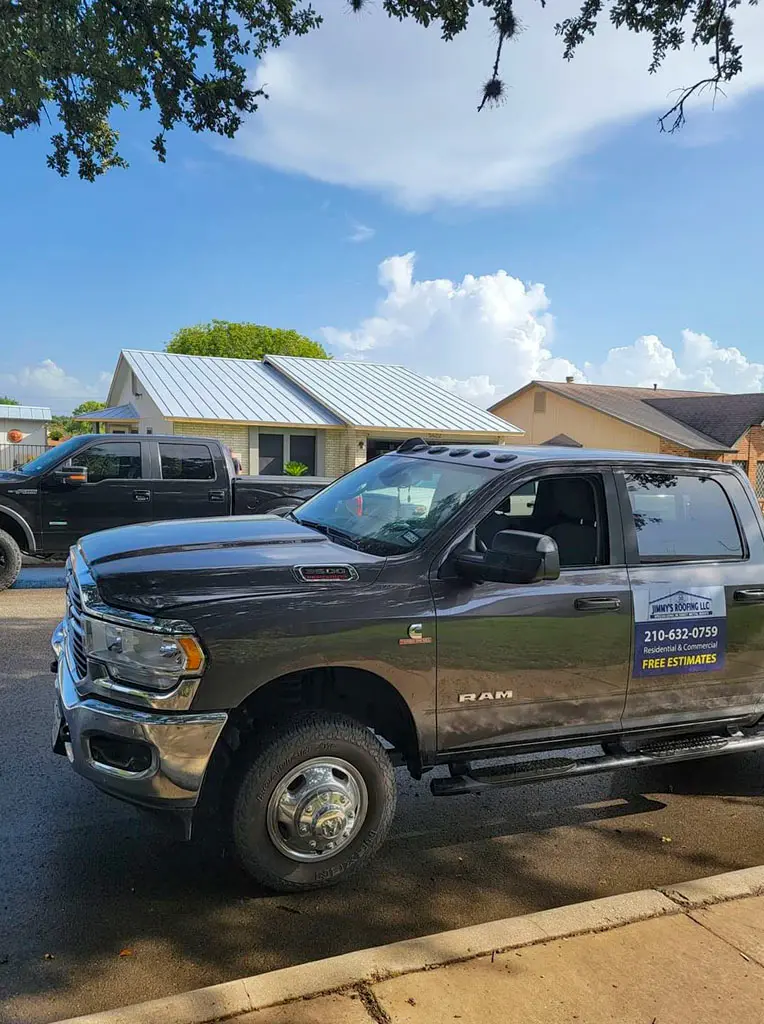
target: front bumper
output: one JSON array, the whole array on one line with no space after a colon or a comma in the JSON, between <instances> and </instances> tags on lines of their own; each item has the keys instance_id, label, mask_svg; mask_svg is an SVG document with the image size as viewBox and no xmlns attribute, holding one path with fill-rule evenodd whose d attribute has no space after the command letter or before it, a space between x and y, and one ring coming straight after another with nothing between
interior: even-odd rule
<instances>
[{"instance_id":1,"label":"front bumper","mask_svg":"<svg viewBox=\"0 0 764 1024\"><path fill-rule=\"evenodd\" d=\"M145 807L180 811L194 807L198 802L205 773L213 750L227 720L225 712L165 714L132 709L80 694L71 666L63 623L54 632L51 642L57 659L56 680L56 717L53 740L55 750L65 750L75 770L111 795ZM90 744L99 737L135 743L151 756L149 766L136 771L98 761Z\"/></svg>"}]
</instances>

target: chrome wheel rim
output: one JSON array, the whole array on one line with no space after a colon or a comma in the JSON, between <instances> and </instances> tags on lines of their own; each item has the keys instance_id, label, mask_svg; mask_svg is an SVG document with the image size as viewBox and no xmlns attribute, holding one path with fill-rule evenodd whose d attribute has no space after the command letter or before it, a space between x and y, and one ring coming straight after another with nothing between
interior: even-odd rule
<instances>
[{"instance_id":1,"label":"chrome wheel rim","mask_svg":"<svg viewBox=\"0 0 764 1024\"><path fill-rule=\"evenodd\" d=\"M274 845L282 854L296 861L323 861L335 856L349 844L360 830L368 812L368 791L362 775L353 765L343 759L331 757L317 757L297 765L276 785L268 803L267 814L268 833Z\"/></svg>"}]
</instances>

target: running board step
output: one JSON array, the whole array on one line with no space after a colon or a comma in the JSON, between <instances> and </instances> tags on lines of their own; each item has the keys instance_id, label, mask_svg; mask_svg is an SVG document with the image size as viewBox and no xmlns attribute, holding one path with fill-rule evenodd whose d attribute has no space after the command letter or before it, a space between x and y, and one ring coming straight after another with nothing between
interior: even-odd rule
<instances>
[{"instance_id":1,"label":"running board step","mask_svg":"<svg viewBox=\"0 0 764 1024\"><path fill-rule=\"evenodd\" d=\"M633 752L611 748L611 752L589 758L571 759L557 757L532 759L506 764L493 765L446 777L438 777L431 780L430 787L434 796L460 795L496 787L519 785L548 780L587 775L624 768L636 768L652 764L677 762L748 751L764 749L764 728L752 733L737 733L726 735L696 735L648 742Z\"/></svg>"},{"instance_id":2,"label":"running board step","mask_svg":"<svg viewBox=\"0 0 764 1024\"><path fill-rule=\"evenodd\" d=\"M716 752L721 753L723 748L727 747L732 740L732 736L708 735L698 735L673 739L656 740L645 744L638 748L638 752L654 758L669 758L681 753L695 751L701 752L705 751L710 755Z\"/></svg>"}]
</instances>

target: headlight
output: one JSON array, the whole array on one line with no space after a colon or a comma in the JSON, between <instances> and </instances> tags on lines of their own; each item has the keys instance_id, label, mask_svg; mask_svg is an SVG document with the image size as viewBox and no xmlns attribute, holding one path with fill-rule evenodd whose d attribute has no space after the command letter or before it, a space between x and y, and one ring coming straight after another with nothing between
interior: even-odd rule
<instances>
[{"instance_id":1,"label":"headlight","mask_svg":"<svg viewBox=\"0 0 764 1024\"><path fill-rule=\"evenodd\" d=\"M183 677L200 675L204 666L204 652L194 636L164 634L146 631L84 615L86 657L104 664L112 679L135 686L159 690L173 689Z\"/></svg>"}]
</instances>

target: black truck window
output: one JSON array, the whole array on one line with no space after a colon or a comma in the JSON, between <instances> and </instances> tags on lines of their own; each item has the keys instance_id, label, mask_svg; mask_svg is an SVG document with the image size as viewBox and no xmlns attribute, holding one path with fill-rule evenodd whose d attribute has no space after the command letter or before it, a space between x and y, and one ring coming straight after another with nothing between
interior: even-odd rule
<instances>
[{"instance_id":1,"label":"black truck window","mask_svg":"<svg viewBox=\"0 0 764 1024\"><path fill-rule=\"evenodd\" d=\"M557 542L562 568L584 567L608 564L609 557L603 486L599 475L551 475L521 484L505 497L495 510L482 520L476 530L476 539L490 550L493 545L496 534L505 530L517 530L549 535Z\"/></svg>"},{"instance_id":2,"label":"black truck window","mask_svg":"<svg viewBox=\"0 0 764 1024\"><path fill-rule=\"evenodd\" d=\"M743 550L740 535L728 498L719 483L711 477L660 473L634 473L625 475L636 534L640 562L670 561L696 559L742 558Z\"/></svg>"},{"instance_id":3,"label":"black truck window","mask_svg":"<svg viewBox=\"0 0 764 1024\"><path fill-rule=\"evenodd\" d=\"M214 464L209 448L205 445L193 444L159 443L162 475L162 479L211 480L215 478Z\"/></svg>"},{"instance_id":4,"label":"black truck window","mask_svg":"<svg viewBox=\"0 0 764 1024\"><path fill-rule=\"evenodd\" d=\"M88 484L113 479L140 479L142 474L140 442L106 442L91 447L80 454L75 454L71 460L72 464L87 467Z\"/></svg>"}]
</instances>

